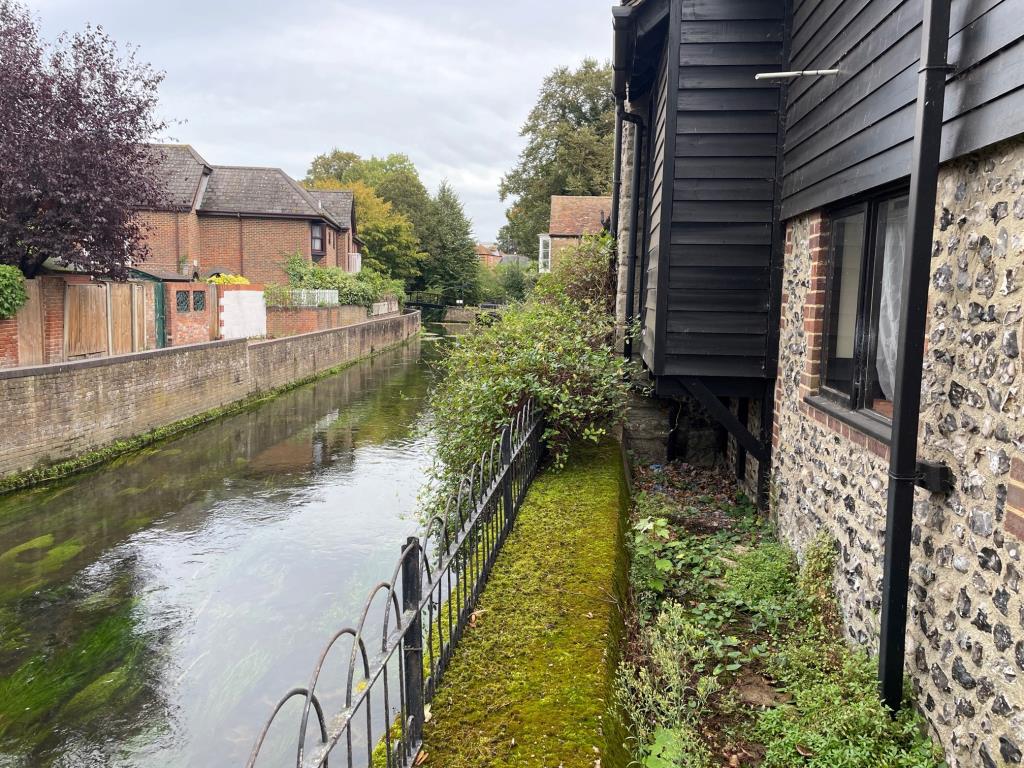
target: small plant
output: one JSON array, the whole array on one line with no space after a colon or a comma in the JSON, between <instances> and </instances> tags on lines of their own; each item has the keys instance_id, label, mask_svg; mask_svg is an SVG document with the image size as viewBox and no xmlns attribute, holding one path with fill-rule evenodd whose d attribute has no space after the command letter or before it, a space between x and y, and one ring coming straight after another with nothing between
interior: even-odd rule
<instances>
[{"instance_id":1,"label":"small plant","mask_svg":"<svg viewBox=\"0 0 1024 768\"><path fill-rule=\"evenodd\" d=\"M277 284L268 284L264 286L264 299L266 307L288 307L292 306L292 291L291 287Z\"/></svg>"},{"instance_id":2,"label":"small plant","mask_svg":"<svg viewBox=\"0 0 1024 768\"><path fill-rule=\"evenodd\" d=\"M17 267L6 265L0 265L0 319L5 319L13 317L28 299L22 272Z\"/></svg>"}]
</instances>

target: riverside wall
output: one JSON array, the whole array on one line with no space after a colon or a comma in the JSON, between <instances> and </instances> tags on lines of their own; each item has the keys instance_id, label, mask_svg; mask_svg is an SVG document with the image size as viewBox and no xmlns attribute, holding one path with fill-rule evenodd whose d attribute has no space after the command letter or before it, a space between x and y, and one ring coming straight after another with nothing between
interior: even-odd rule
<instances>
[{"instance_id":1,"label":"riverside wall","mask_svg":"<svg viewBox=\"0 0 1024 768\"><path fill-rule=\"evenodd\" d=\"M333 329L266 341L226 340L74 362L0 370L0 480L20 473L57 464L176 423L181 422L303 380L404 341L420 331L420 313L411 312Z\"/></svg>"}]
</instances>

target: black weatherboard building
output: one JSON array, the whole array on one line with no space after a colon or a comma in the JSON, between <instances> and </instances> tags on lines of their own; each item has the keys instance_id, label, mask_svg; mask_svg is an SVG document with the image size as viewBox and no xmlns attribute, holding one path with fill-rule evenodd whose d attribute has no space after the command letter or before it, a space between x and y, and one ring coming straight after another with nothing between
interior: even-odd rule
<instances>
[{"instance_id":1,"label":"black weatherboard building","mask_svg":"<svg viewBox=\"0 0 1024 768\"><path fill-rule=\"evenodd\" d=\"M752 398L767 404L775 375L782 232L780 222L783 89L778 82L754 80L756 73L779 70L786 58L786 4L781 0L709 0L705 2L639 2L615 8L614 88L617 98L628 101L628 114L639 126L634 151L639 147L639 195L630 197L638 224L627 251L635 288L627 298L626 314L635 315L640 325L639 354L654 378L657 393L668 398L688 391L730 429L743 446L767 465L766 431L755 438L718 398Z\"/></svg>"},{"instance_id":2,"label":"black weatherboard building","mask_svg":"<svg viewBox=\"0 0 1024 768\"><path fill-rule=\"evenodd\" d=\"M1021 597L1024 526L1024 375L1020 354L1024 313L1024 0L632 0L613 9L613 63L621 139L616 182L621 314L641 329L625 352L643 361L659 398L698 402L723 429L739 475L772 507L782 537L799 551L819 530L831 533L843 554L836 585L849 638L879 652L882 692L889 704L897 703L905 671L953 766L1020 764L1024 726L1024 610Z\"/></svg>"}]
</instances>

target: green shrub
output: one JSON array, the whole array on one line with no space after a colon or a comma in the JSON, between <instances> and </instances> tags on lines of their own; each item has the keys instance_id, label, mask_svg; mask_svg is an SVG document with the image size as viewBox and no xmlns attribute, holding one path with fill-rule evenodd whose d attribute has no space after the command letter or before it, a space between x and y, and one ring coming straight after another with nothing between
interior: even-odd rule
<instances>
[{"instance_id":1,"label":"green shrub","mask_svg":"<svg viewBox=\"0 0 1024 768\"><path fill-rule=\"evenodd\" d=\"M285 264L285 271L289 278L290 287L294 289L337 290L339 295L339 304L369 306L388 297L394 297L402 304L405 299L404 284L400 281L382 275L369 268L363 268L359 273L350 273L338 267L323 267L310 263L300 254L293 254Z\"/></svg>"},{"instance_id":2,"label":"green shrub","mask_svg":"<svg viewBox=\"0 0 1024 768\"><path fill-rule=\"evenodd\" d=\"M278 284L266 284L264 287L264 302L267 307L288 307L292 305L292 287Z\"/></svg>"},{"instance_id":3,"label":"green shrub","mask_svg":"<svg viewBox=\"0 0 1024 768\"><path fill-rule=\"evenodd\" d=\"M551 273L541 276L533 294L545 301L560 301L564 299L606 314L614 313L616 281L613 264L612 253L614 242L610 235L586 235L580 243L559 253L558 260Z\"/></svg>"},{"instance_id":4,"label":"green shrub","mask_svg":"<svg viewBox=\"0 0 1024 768\"><path fill-rule=\"evenodd\" d=\"M17 267L6 265L0 265L0 319L12 318L28 299L24 283L24 277L22 273Z\"/></svg>"},{"instance_id":5,"label":"green shrub","mask_svg":"<svg viewBox=\"0 0 1024 768\"><path fill-rule=\"evenodd\" d=\"M215 285L246 285L251 284L249 280L243 276L231 274L217 274L219 275L214 275L207 279L207 283Z\"/></svg>"},{"instance_id":6,"label":"green shrub","mask_svg":"<svg viewBox=\"0 0 1024 768\"><path fill-rule=\"evenodd\" d=\"M611 320L568 304L554 305L531 303L511 307L493 324L477 326L470 334L458 338L441 364L443 375L431 398L441 478L458 476L475 461L514 412L532 398L545 416L544 437L558 464L564 462L569 445L578 438L596 442L621 418L627 393L624 362L608 345Z\"/></svg>"},{"instance_id":7,"label":"green shrub","mask_svg":"<svg viewBox=\"0 0 1024 768\"><path fill-rule=\"evenodd\" d=\"M513 413L532 398L545 417L544 437L557 465L564 463L570 444L579 439L595 442L621 420L628 392L626 362L612 349L613 318L603 310L607 303L573 301L552 283L544 300L513 305L491 323L477 325L466 335L458 337L440 364L441 376L432 393L433 426L437 437L437 458L433 472L433 500L443 498L472 463L478 459Z\"/></svg>"}]
</instances>

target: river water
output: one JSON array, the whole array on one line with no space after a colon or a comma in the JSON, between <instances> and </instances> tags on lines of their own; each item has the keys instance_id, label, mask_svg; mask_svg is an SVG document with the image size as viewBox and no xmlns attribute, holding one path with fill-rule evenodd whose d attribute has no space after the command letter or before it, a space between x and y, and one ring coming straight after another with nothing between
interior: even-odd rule
<instances>
[{"instance_id":1,"label":"river water","mask_svg":"<svg viewBox=\"0 0 1024 768\"><path fill-rule=\"evenodd\" d=\"M354 621L371 586L391 575L402 541L417 530L416 500L432 455L425 405L433 343L415 341L315 383L292 391L253 410L221 420L56 486L0 497L0 766L158 766L162 768L241 765L273 704L290 687L305 684L320 649L333 631Z\"/></svg>"}]
</instances>

